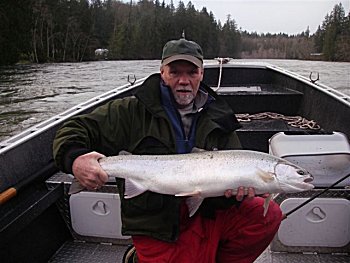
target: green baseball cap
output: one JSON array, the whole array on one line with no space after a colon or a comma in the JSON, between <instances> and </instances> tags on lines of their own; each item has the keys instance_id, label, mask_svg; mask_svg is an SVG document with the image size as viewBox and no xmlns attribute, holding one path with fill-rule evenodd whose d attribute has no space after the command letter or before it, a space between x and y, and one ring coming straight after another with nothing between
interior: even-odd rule
<instances>
[{"instance_id":1,"label":"green baseball cap","mask_svg":"<svg viewBox=\"0 0 350 263\"><path fill-rule=\"evenodd\" d=\"M188 61L192 63L198 67L202 67L203 65L203 53L201 47L196 43L192 41L189 41L183 38L176 40L172 40L166 43L163 49L162 58L162 65L166 65L174 61L179 60L184 60Z\"/></svg>"}]
</instances>

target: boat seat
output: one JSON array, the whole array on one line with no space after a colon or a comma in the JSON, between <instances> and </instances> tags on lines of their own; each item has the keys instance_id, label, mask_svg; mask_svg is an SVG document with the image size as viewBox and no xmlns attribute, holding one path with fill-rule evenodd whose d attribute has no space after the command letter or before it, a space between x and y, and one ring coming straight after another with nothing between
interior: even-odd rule
<instances>
[{"instance_id":1,"label":"boat seat","mask_svg":"<svg viewBox=\"0 0 350 263\"><path fill-rule=\"evenodd\" d=\"M288 89L280 85L262 84L243 84L245 85L229 86L222 86L215 92L230 105L235 113L242 114L253 114L267 112L274 112L288 116L293 116L298 115L303 96L303 93L297 91ZM242 128L237 131L243 147L244 149L259 150L259 151L268 152L268 139L274 134L278 132L300 132L300 128L296 128L288 125L286 121L275 119L264 119L260 120L253 120L249 122L241 122Z\"/></svg>"},{"instance_id":2,"label":"boat seat","mask_svg":"<svg viewBox=\"0 0 350 263\"><path fill-rule=\"evenodd\" d=\"M216 90L217 94L226 100L236 113L241 113L272 112L278 111L280 113L286 115L293 115L297 114L299 108L302 100L303 94L297 91L289 89L279 85L261 84L248 84L244 85L227 87L223 86Z\"/></svg>"},{"instance_id":3,"label":"boat seat","mask_svg":"<svg viewBox=\"0 0 350 263\"><path fill-rule=\"evenodd\" d=\"M242 127L236 131L239 138L244 149L256 150L259 151L268 152L269 147L268 140L275 134L281 132L292 134L316 134L325 132L321 129L315 129L304 127L303 128L291 126L286 120L280 119L274 119L267 118L263 119L252 119L249 121L239 121Z\"/></svg>"}]
</instances>

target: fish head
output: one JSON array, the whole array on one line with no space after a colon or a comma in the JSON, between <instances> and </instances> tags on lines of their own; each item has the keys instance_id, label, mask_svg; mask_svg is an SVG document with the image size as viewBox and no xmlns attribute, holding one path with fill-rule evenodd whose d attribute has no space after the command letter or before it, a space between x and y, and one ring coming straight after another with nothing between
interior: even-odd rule
<instances>
[{"instance_id":1,"label":"fish head","mask_svg":"<svg viewBox=\"0 0 350 263\"><path fill-rule=\"evenodd\" d=\"M275 175L278 181L283 192L287 193L300 192L310 190L315 187L309 182L313 182L313 176L306 170L291 163L282 161L284 162L278 162L275 167Z\"/></svg>"}]
</instances>

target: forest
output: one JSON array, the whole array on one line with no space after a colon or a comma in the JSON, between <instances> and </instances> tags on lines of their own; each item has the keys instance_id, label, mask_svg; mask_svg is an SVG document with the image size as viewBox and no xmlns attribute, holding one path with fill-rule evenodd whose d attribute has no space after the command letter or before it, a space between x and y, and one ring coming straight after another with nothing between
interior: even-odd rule
<instances>
[{"instance_id":1,"label":"forest","mask_svg":"<svg viewBox=\"0 0 350 263\"><path fill-rule=\"evenodd\" d=\"M113 0L25 0L18 1L9 0L0 0L0 65L25 63L79 62L100 59L120 60L143 59L160 59L162 46L169 40L179 38L184 31L186 38L198 42L202 47L206 58L224 57L243 58L311 59L333 61L350 61L350 14L346 14L341 3L334 6L333 10L327 14L314 34L310 34L309 28L297 35L288 35L282 32L278 34L260 34L243 31L231 16L227 16L226 21L217 21L213 13L205 8L197 10L191 2L185 3L180 1L177 6L156 0L123 1Z\"/></svg>"}]
</instances>

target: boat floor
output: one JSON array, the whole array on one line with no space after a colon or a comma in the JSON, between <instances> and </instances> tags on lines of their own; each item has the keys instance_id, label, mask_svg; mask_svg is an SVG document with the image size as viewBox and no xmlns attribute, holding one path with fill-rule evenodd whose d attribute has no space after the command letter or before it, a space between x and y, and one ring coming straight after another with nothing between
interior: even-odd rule
<instances>
[{"instance_id":1,"label":"boat floor","mask_svg":"<svg viewBox=\"0 0 350 263\"><path fill-rule=\"evenodd\" d=\"M76 263L101 262L108 263L120 263L127 248L127 245L116 245L71 241L67 241L48 262L53 263L67 262ZM269 248L267 248L254 263L301 263L299 262L308 263L324 263L328 262L337 263L346 263L350 262L350 255L326 254L313 254L291 253L281 253L271 252Z\"/></svg>"}]
</instances>

